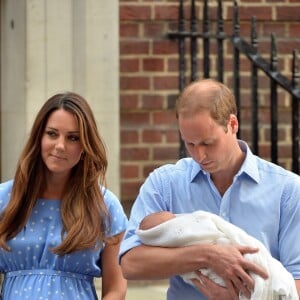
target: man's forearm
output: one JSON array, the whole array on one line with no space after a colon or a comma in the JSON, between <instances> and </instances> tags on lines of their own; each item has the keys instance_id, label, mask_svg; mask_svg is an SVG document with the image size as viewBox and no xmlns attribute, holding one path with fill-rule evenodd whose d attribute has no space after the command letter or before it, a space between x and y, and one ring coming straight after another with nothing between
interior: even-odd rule
<instances>
[{"instance_id":1,"label":"man's forearm","mask_svg":"<svg viewBox=\"0 0 300 300\"><path fill-rule=\"evenodd\" d=\"M298 294L300 300L300 279L296 279L295 282Z\"/></svg>"},{"instance_id":2,"label":"man's forearm","mask_svg":"<svg viewBox=\"0 0 300 300\"><path fill-rule=\"evenodd\" d=\"M123 255L121 259L121 265L124 277L129 280L135 280L142 279L146 280L157 279L165 279L175 275L191 272L206 266L205 260L207 260L205 253L209 253L210 245L195 246L176 248L152 247L143 245L133 248Z\"/></svg>"}]
</instances>

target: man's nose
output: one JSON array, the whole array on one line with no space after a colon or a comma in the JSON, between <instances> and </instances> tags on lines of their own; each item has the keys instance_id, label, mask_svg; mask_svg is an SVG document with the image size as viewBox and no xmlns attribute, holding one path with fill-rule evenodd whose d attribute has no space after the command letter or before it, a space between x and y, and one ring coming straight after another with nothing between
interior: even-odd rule
<instances>
[{"instance_id":1,"label":"man's nose","mask_svg":"<svg viewBox=\"0 0 300 300\"><path fill-rule=\"evenodd\" d=\"M206 156L204 147L200 145L196 145L194 150L194 154L196 161L200 163L204 160Z\"/></svg>"}]
</instances>

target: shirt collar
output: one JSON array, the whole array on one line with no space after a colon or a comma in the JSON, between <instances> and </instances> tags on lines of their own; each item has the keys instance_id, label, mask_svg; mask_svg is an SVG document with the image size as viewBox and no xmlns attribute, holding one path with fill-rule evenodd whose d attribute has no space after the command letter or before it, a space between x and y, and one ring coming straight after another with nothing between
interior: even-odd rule
<instances>
[{"instance_id":1,"label":"shirt collar","mask_svg":"<svg viewBox=\"0 0 300 300\"><path fill-rule=\"evenodd\" d=\"M236 175L237 177L242 175L245 174L247 175L254 180L254 181L259 182L259 174L256 157L251 151L247 143L241 140L238 140L238 143L241 149L246 155L245 159L239 171ZM198 163L193 160L193 163L191 171L191 179L190 177L191 182L194 180L197 175L201 173L206 176L210 175L209 174L201 168L201 167Z\"/></svg>"},{"instance_id":2,"label":"shirt collar","mask_svg":"<svg viewBox=\"0 0 300 300\"><path fill-rule=\"evenodd\" d=\"M191 173L190 182L192 182L199 173L206 174L206 173L201 167L195 160L191 158L192 162L192 166Z\"/></svg>"},{"instance_id":3,"label":"shirt collar","mask_svg":"<svg viewBox=\"0 0 300 300\"><path fill-rule=\"evenodd\" d=\"M246 142L242 141L243 140L238 140L239 145L241 149L246 155L245 159L239 171L236 176L239 176L243 174L243 173L247 175L254 180L254 181L259 182L259 171L258 169L256 156L253 154Z\"/></svg>"}]
</instances>

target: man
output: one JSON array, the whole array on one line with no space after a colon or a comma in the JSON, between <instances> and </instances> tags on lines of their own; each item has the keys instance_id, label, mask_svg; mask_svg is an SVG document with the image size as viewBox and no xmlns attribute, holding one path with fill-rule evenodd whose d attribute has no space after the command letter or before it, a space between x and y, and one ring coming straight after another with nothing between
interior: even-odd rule
<instances>
[{"instance_id":1,"label":"man","mask_svg":"<svg viewBox=\"0 0 300 300\"><path fill-rule=\"evenodd\" d=\"M240 293L249 298L254 287L254 282L248 273L253 272L264 278L268 276L265 270L246 260L242 255L255 252L259 249L238 245L198 245L174 248L154 247L142 245L135 232L141 220L152 212L166 210L176 214L204 210L218 215L241 228L264 244L274 258L280 260L284 267L293 275L299 295L300 291L300 242L296 237L300 229L300 177L276 165L254 156L245 142L237 139L238 123L234 96L226 86L210 78L192 83L184 89L177 103L177 112L179 128L182 138L191 157L182 159L176 163L163 166L151 173L143 185L132 209L128 228L121 249L121 264L124 276L128 279L157 279L170 278L170 284L167 294L167 300L196 299L238 299ZM202 268L210 268L225 281L226 288L219 286L196 271L201 280L193 280L194 286L184 282L178 274L195 271Z\"/></svg>"}]
</instances>

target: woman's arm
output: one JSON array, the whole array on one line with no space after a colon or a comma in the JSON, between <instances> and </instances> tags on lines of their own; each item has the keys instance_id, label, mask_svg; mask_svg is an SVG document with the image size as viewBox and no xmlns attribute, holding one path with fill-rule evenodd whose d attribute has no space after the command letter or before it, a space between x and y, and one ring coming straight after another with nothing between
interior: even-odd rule
<instances>
[{"instance_id":1,"label":"woman's arm","mask_svg":"<svg viewBox=\"0 0 300 300\"><path fill-rule=\"evenodd\" d=\"M121 268L119 264L119 260L118 255L119 255L120 243L124 234L122 233L113 237L116 238L116 243L110 244L106 244L102 252L101 257L102 281L102 300L124 300L126 295L127 285L127 281L124 279Z\"/></svg>"}]
</instances>

